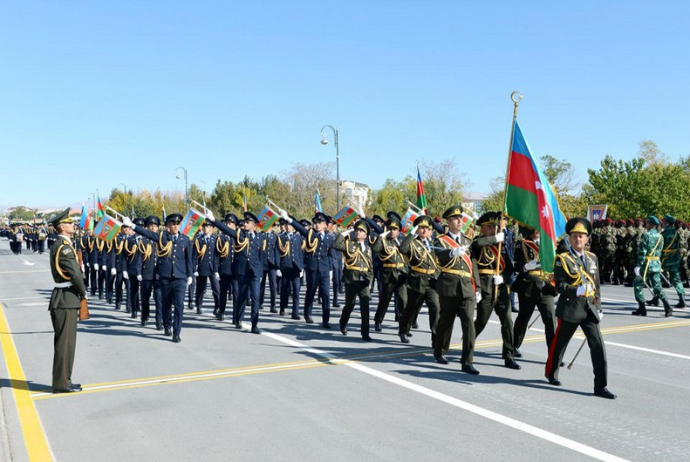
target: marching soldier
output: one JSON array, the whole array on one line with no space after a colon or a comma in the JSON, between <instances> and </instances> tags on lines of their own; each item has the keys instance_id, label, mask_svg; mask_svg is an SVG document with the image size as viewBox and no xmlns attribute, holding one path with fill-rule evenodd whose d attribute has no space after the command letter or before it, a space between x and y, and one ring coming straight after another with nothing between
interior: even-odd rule
<instances>
[{"instance_id":1,"label":"marching soldier","mask_svg":"<svg viewBox=\"0 0 690 462\"><path fill-rule=\"evenodd\" d=\"M288 216L287 212L281 209L280 216L295 228L305 239L305 263L307 282L307 291L305 297L304 315L306 323L313 323L311 316L317 288L319 289L323 300L322 309L322 327L330 330L330 284L331 260L329 256L329 252L334 240L333 236L325 232L328 220L327 216L320 212L316 213L312 221L312 226L309 230L299 222Z\"/></svg>"},{"instance_id":2,"label":"marching soldier","mask_svg":"<svg viewBox=\"0 0 690 462\"><path fill-rule=\"evenodd\" d=\"M479 274L476 260L472 259L468 251L472 241L461 233L463 207L455 204L444 212L443 217L447 223L448 230L445 234L438 236L435 242L435 253L441 272L437 284L437 289L440 307L438 326L434 346L434 357L439 364L449 364L444 354L449 348L455 317L459 315L463 334L463 342L461 363L462 371L474 375L480 374L473 366L473 359L475 338L474 313L477 300L481 299Z\"/></svg>"},{"instance_id":3,"label":"marching soldier","mask_svg":"<svg viewBox=\"0 0 690 462\"><path fill-rule=\"evenodd\" d=\"M161 288L156 275L158 256L156 249L157 241L152 240L146 236L142 236L142 239L138 243L139 252L141 256L142 263L141 272L141 323L142 327L146 326L150 317L150 301L152 293L156 310L155 318L156 328L159 331L163 329L163 320L162 297ZM160 219L156 216L148 216L144 222L146 229L157 235L160 224Z\"/></svg>"},{"instance_id":4,"label":"marching soldier","mask_svg":"<svg viewBox=\"0 0 690 462\"><path fill-rule=\"evenodd\" d=\"M681 252L680 252L682 236L675 227L675 218L670 215L665 215L661 222L664 227L662 234L664 242L661 259L662 271L668 272L670 284L676 291L679 301L675 308L683 308L686 306L685 301L685 293L682 281L680 275Z\"/></svg>"},{"instance_id":5,"label":"marching soldier","mask_svg":"<svg viewBox=\"0 0 690 462\"><path fill-rule=\"evenodd\" d=\"M439 275L439 269L432 252L432 219L426 215L419 215L413 224L417 232L411 232L403 241L400 247L400 251L406 258L409 264L409 271L406 284L407 290L407 301L400 319L398 334L402 343L409 343L410 330L413 322L417 316L422 305L426 302L429 312L429 322L433 346L436 335L439 307L439 299L436 290L436 281Z\"/></svg>"},{"instance_id":6,"label":"marching soldier","mask_svg":"<svg viewBox=\"0 0 690 462\"><path fill-rule=\"evenodd\" d=\"M43 225L39 227L38 232L38 250L39 254L43 254L45 251L45 247L47 236L47 232L46 228Z\"/></svg>"},{"instance_id":7,"label":"marching soldier","mask_svg":"<svg viewBox=\"0 0 690 462\"><path fill-rule=\"evenodd\" d=\"M126 289L128 295L130 291L130 285L129 276L127 272L127 262L125 250L125 243L130 234L131 227L125 225L121 228L120 232L113 241L113 251L111 252L109 266L111 269L111 275L115 276L115 310L119 310L124 298L126 309L126 313L131 313L132 310L129 302L129 298L124 296L124 289Z\"/></svg>"},{"instance_id":8,"label":"marching soldier","mask_svg":"<svg viewBox=\"0 0 690 462\"><path fill-rule=\"evenodd\" d=\"M267 232L263 232L266 242L266 259L264 263L264 267L261 282L261 290L260 305L263 307L265 296L266 283L268 282L269 289L270 309L270 313L278 313L276 306L276 300L278 281L277 271L279 267L279 258L276 244L277 234L270 230Z\"/></svg>"},{"instance_id":9,"label":"marching soldier","mask_svg":"<svg viewBox=\"0 0 690 462\"><path fill-rule=\"evenodd\" d=\"M662 301L665 311L665 316L668 317L672 315L672 309L661 286L660 276L661 266L660 258L662 254L663 246L663 236L658 233L659 220L654 216L649 215L644 223L647 230L642 236L638 249L636 265L634 271L636 278L634 284L634 288L635 298L638 303L638 309L632 312L633 315L646 317L647 313L644 294L644 288L648 280L651 282L654 298Z\"/></svg>"},{"instance_id":10,"label":"marching soldier","mask_svg":"<svg viewBox=\"0 0 690 462\"><path fill-rule=\"evenodd\" d=\"M291 292L292 302L292 309L291 318L295 320L300 320L299 311L299 296L301 284L301 279L300 275L304 268L304 258L303 254L304 244L304 239L301 234L296 233L293 226L282 218L280 218L287 230L277 237L277 247L280 260L280 279L281 283L280 294L280 315L284 315L288 304L289 293Z\"/></svg>"},{"instance_id":11,"label":"marching soldier","mask_svg":"<svg viewBox=\"0 0 690 462\"><path fill-rule=\"evenodd\" d=\"M332 307L336 308L340 307L338 300L340 293L343 293L343 254L340 252L331 248L330 255L332 267L331 266L332 276L331 281L333 292L333 300ZM329 221L327 231L334 239L336 238L337 228L337 224L332 217L328 217Z\"/></svg>"},{"instance_id":12,"label":"marching soldier","mask_svg":"<svg viewBox=\"0 0 690 462\"><path fill-rule=\"evenodd\" d=\"M256 231L257 218L252 212L244 212L245 230L235 230L216 220L212 212L208 210L206 215L207 219L223 232L233 237L235 241L235 256L239 293L237 299L237 304L233 308L233 321L236 328L241 329L245 308L248 298L251 298L251 332L260 335L261 331L258 326L259 317L260 289L261 278L263 274L264 261L266 257L266 239L264 235Z\"/></svg>"},{"instance_id":13,"label":"marching soldier","mask_svg":"<svg viewBox=\"0 0 690 462\"><path fill-rule=\"evenodd\" d=\"M505 281L513 271L513 265L505 246L501 245L505 239L504 232L497 232L499 221L503 220L499 212L487 212L478 219L476 223L481 227L481 235L474 239L471 246L472 256L477 262L481 283L481 298L478 303L475 324L476 336L478 337L484 329L493 311L498 315L501 325L501 332L503 340L502 356L506 367L512 369L521 369L520 365L514 360L514 349L513 326L509 297L509 290Z\"/></svg>"},{"instance_id":14,"label":"marching soldier","mask_svg":"<svg viewBox=\"0 0 690 462\"><path fill-rule=\"evenodd\" d=\"M235 253L234 238L230 235L223 232L218 237L216 241L216 256L218 260L217 266L220 277L220 282L219 286L220 290L218 311L214 313L219 321L223 321L227 305L228 294L232 295L233 307L237 306L238 285L238 281L235 270ZM228 213L224 218L225 225L233 230L237 230L238 219L236 215L232 213Z\"/></svg>"},{"instance_id":15,"label":"marching soldier","mask_svg":"<svg viewBox=\"0 0 690 462\"><path fill-rule=\"evenodd\" d=\"M78 314L81 300L86 298L86 290L71 238L74 234L76 225L69 215L69 207L50 219L50 223L55 227L59 234L56 244L51 247L50 258L51 271L55 285L51 295L49 309L54 332L54 351L52 381L52 387L53 393L70 393L82 391L81 385L72 382L71 378L76 348L76 337Z\"/></svg>"},{"instance_id":16,"label":"marching soldier","mask_svg":"<svg viewBox=\"0 0 690 462\"><path fill-rule=\"evenodd\" d=\"M127 293L127 302L131 310L131 318L136 319L141 308L140 287L143 280L142 272L143 268L142 254L140 251L139 244L142 238L129 230L130 234L125 238L123 250L126 264L126 272L122 273L128 275L129 287ZM141 227L145 227L145 220L141 218L134 219L134 224Z\"/></svg>"},{"instance_id":17,"label":"marching soldier","mask_svg":"<svg viewBox=\"0 0 690 462\"><path fill-rule=\"evenodd\" d=\"M157 273L163 297L163 322L165 330L164 335L171 336L174 343L182 342L180 336L184 311L184 301L186 289L192 283L193 267L191 242L187 236L179 232L180 224L183 217L179 214L171 214L166 217L166 230L159 234L135 225L128 217L123 217L123 224L129 227L135 232L157 243L158 262ZM171 312L174 305L174 318Z\"/></svg>"},{"instance_id":18,"label":"marching soldier","mask_svg":"<svg viewBox=\"0 0 690 462\"><path fill-rule=\"evenodd\" d=\"M518 246L515 253L515 270L518 275L511 288L517 293L519 304L519 312L514 324L515 357L522 357L519 349L524 339L529 322L536 306L544 324L547 351L554 336L556 323L554 310L555 304L556 289L551 278L543 279L541 271L541 264L539 254L539 231L526 227L521 227L521 232L523 239L518 241Z\"/></svg>"},{"instance_id":19,"label":"marching soldier","mask_svg":"<svg viewBox=\"0 0 690 462\"><path fill-rule=\"evenodd\" d=\"M218 265L218 259L216 255L217 249L217 237L213 232L213 224L208 221L204 221L202 231L194 240L192 260L195 266L194 276L196 277L195 302L198 315L202 313L202 308L204 296L208 281L210 280L213 299L214 301L214 313L218 313L220 304L220 287L219 283L220 277Z\"/></svg>"},{"instance_id":20,"label":"marching soldier","mask_svg":"<svg viewBox=\"0 0 690 462\"><path fill-rule=\"evenodd\" d=\"M551 345L545 371L546 376L550 384L557 386L561 385L558 374L566 347L579 326L582 330L590 347L594 373L594 395L613 400L617 397L607 389L607 363L605 347L600 327L601 298L600 294L599 263L596 255L584 250L593 227L586 218L571 218L566 225L567 239L569 243L569 250L558 254L555 262L554 275L557 290L560 295L557 306L558 327Z\"/></svg>"},{"instance_id":21,"label":"marching soldier","mask_svg":"<svg viewBox=\"0 0 690 462\"><path fill-rule=\"evenodd\" d=\"M353 230L347 230L338 234L333 244L333 248L343 253L345 267L343 277L345 288L345 302L340 320L340 330L343 335L347 335L347 325L357 297L358 296L362 322L360 331L363 341L372 341L369 333L370 319L369 321L370 282L373 277L373 269L372 252L368 242L370 228L366 221L360 220L355 225ZM349 238L354 231L354 239Z\"/></svg>"}]
</instances>

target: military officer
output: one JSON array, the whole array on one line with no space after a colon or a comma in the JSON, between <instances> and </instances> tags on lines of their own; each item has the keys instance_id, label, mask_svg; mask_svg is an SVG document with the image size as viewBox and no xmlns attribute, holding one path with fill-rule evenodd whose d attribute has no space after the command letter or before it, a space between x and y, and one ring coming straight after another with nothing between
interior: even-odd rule
<instances>
[{"instance_id":1,"label":"military officer","mask_svg":"<svg viewBox=\"0 0 690 462\"><path fill-rule=\"evenodd\" d=\"M512 369L521 369L520 365L514 360L513 324L509 298L509 289L506 283L513 271L513 264L503 243L505 239L505 234L497 229L502 218L502 214L498 212L487 212L480 217L476 223L480 228L481 235L475 238L471 245L472 256L477 262L481 283L481 299L478 303L475 324L476 336L478 337L484 329L491 315L495 311L501 323L501 332L503 341L502 356L506 367Z\"/></svg>"},{"instance_id":2,"label":"military officer","mask_svg":"<svg viewBox=\"0 0 690 462\"><path fill-rule=\"evenodd\" d=\"M143 261L139 246L142 237L130 231L124 242L124 247L123 251L125 255L126 267L126 274L128 275L129 287L127 293L127 302L131 310L131 318L136 319L141 307L140 287L143 280L142 271ZM142 218L135 218L134 224L141 227L145 227L145 220Z\"/></svg>"},{"instance_id":3,"label":"military officer","mask_svg":"<svg viewBox=\"0 0 690 462\"><path fill-rule=\"evenodd\" d=\"M329 256L331 260L331 273L332 271L331 283L333 291L332 307L336 308L340 307L338 300L340 294L344 292L342 279L343 277L343 257L342 253L332 248ZM335 240L337 231L337 224L332 217L328 216L329 221L327 227L327 231Z\"/></svg>"},{"instance_id":4,"label":"military officer","mask_svg":"<svg viewBox=\"0 0 690 462\"><path fill-rule=\"evenodd\" d=\"M517 293L519 304L519 312L514 324L515 357L522 357L519 349L524 339L529 322L536 307L539 311L544 325L546 345L548 350L554 335L556 322L555 317L555 297L557 293L552 278L544 277L541 271L541 263L539 253L539 231L525 226L520 228L522 239L518 241L518 245L515 254L515 269L517 277L511 288Z\"/></svg>"},{"instance_id":5,"label":"military officer","mask_svg":"<svg viewBox=\"0 0 690 462\"><path fill-rule=\"evenodd\" d=\"M124 224L119 233L113 241L113 252L111 253L109 266L111 269L111 275L115 276L115 310L119 310L124 299L127 314L132 312L132 307L130 304L129 295L125 296L124 291L126 289L128 295L130 291L130 285L129 276L127 270L127 256L125 250L125 243L127 239L131 234L131 228Z\"/></svg>"},{"instance_id":6,"label":"military officer","mask_svg":"<svg viewBox=\"0 0 690 462\"><path fill-rule=\"evenodd\" d=\"M460 317L463 336L462 359L461 357L462 371L474 375L480 374L473 366L473 358L475 338L474 314L477 301L481 298L480 281L477 263L468 251L472 241L461 233L463 209L461 205L455 205L443 212L443 218L447 221L448 232L437 237L435 243L435 252L441 272L436 286L438 294L440 307L439 318L434 346L434 356L437 362L444 364L449 364L444 354L449 348L455 317Z\"/></svg>"},{"instance_id":7,"label":"military officer","mask_svg":"<svg viewBox=\"0 0 690 462\"><path fill-rule=\"evenodd\" d=\"M638 303L638 309L631 314L638 316L646 316L647 314L644 292L646 281L650 281L653 292L654 298L662 301L665 311L665 316L668 317L672 315L672 309L661 286L660 274L661 268L661 264L660 260L663 248L663 237L658 231L658 227L660 223L657 217L651 215L646 218L645 225L647 232L642 235L638 248L636 265L634 269L635 276L634 287L635 298Z\"/></svg>"},{"instance_id":8,"label":"military officer","mask_svg":"<svg viewBox=\"0 0 690 462\"><path fill-rule=\"evenodd\" d=\"M432 219L426 215L419 215L413 223L415 231L410 233L402 242L400 250L409 263L409 271L406 284L407 290L407 302L400 319L398 332L401 342L409 343L410 330L414 320L417 316L422 305L426 302L429 312L429 321L432 343L433 345L435 339L438 319L439 305L438 295L436 291L436 281L440 272L432 252Z\"/></svg>"},{"instance_id":9,"label":"military officer","mask_svg":"<svg viewBox=\"0 0 690 462\"><path fill-rule=\"evenodd\" d=\"M129 227L135 232L157 243L158 262L157 267L157 273L163 297L163 324L165 329L164 336L171 336L174 343L181 343L181 331L184 312L184 301L186 289L191 284L193 272L192 251L190 239L179 231L182 215L174 213L166 217L166 230L159 234L147 229L137 226L127 217L123 218L123 224ZM174 304L174 316L171 312Z\"/></svg>"},{"instance_id":10,"label":"military officer","mask_svg":"<svg viewBox=\"0 0 690 462\"><path fill-rule=\"evenodd\" d=\"M556 310L558 326L551 344L545 372L550 384L560 386L561 382L558 378L558 373L566 347L579 326L585 335L591 352L594 374L594 395L613 400L617 397L607 389L607 361L604 341L600 330L601 310L601 302L599 272L599 263L595 254L586 251L585 247L592 230L592 225L587 219L577 217L569 220L566 225L567 240L569 244L569 250L558 254L555 263L554 278L559 297Z\"/></svg>"},{"instance_id":11,"label":"military officer","mask_svg":"<svg viewBox=\"0 0 690 462\"><path fill-rule=\"evenodd\" d=\"M241 329L247 300L251 297L251 333L260 334L262 330L258 327L260 298L260 286L266 254L266 237L255 229L258 219L252 212L244 212L245 230L234 230L216 219L210 209L206 215L207 219L213 223L219 230L233 237L235 241L235 268L237 273L239 293L237 299L237 304L233 308L233 321L236 328Z\"/></svg>"},{"instance_id":12,"label":"military officer","mask_svg":"<svg viewBox=\"0 0 690 462\"><path fill-rule=\"evenodd\" d=\"M371 341L369 330L370 323L369 314L370 290L369 284L373 276L373 269L372 252L368 242L368 237L371 231L367 221L359 220L352 229L340 232L333 243L333 248L343 253L345 267L344 268L343 280L345 287L345 302L339 323L342 335L347 335L347 325L357 299L358 297L361 315L361 326L360 333L364 341ZM354 231L354 240L350 237Z\"/></svg>"},{"instance_id":13,"label":"military officer","mask_svg":"<svg viewBox=\"0 0 690 462\"><path fill-rule=\"evenodd\" d=\"M305 238L305 265L307 281L307 289L305 297L304 315L306 323L313 323L312 316L313 303L318 287L322 298L322 327L330 329L330 284L331 260L329 256L329 252L335 238L326 232L328 217L320 212L316 213L312 221L312 226L309 230L299 222L288 216L286 211L280 210L281 217L290 224Z\"/></svg>"},{"instance_id":14,"label":"military officer","mask_svg":"<svg viewBox=\"0 0 690 462\"><path fill-rule=\"evenodd\" d=\"M142 327L146 326L150 317L150 301L152 293L156 310L155 316L156 328L159 331L163 329L162 304L162 295L160 285L156 276L156 270L158 258L158 254L156 250L157 241L152 240L147 237L143 236L138 245L142 263L141 274L142 278L141 283L141 323ZM160 219L156 216L150 216L146 218L144 225L146 229L157 235L160 224Z\"/></svg>"},{"instance_id":15,"label":"military officer","mask_svg":"<svg viewBox=\"0 0 690 462\"><path fill-rule=\"evenodd\" d=\"M221 233L216 240L216 257L218 261L217 265L220 278L220 282L219 286L220 290L218 311L215 314L219 321L223 321L227 306L228 294L232 295L233 307L237 305L238 281L234 267L235 253L234 238L230 235L225 233ZM236 215L232 213L227 213L224 218L225 225L233 230L237 230L238 219Z\"/></svg>"},{"instance_id":16,"label":"military officer","mask_svg":"<svg viewBox=\"0 0 690 462\"><path fill-rule=\"evenodd\" d=\"M69 208L50 218L50 222L58 232L58 237L50 252L50 265L55 286L52 292L49 307L54 333L54 351L52 381L52 387L53 393L67 393L78 392L82 390L80 384L74 384L71 380L76 346L76 335L78 315L81 300L86 298L86 289L79 266L76 259L76 254L71 238L74 234L76 225L69 215Z\"/></svg>"},{"instance_id":17,"label":"military officer","mask_svg":"<svg viewBox=\"0 0 690 462\"><path fill-rule=\"evenodd\" d=\"M193 253L192 259L195 266L195 270L194 275L196 278L195 301L197 314L202 314L202 308L204 296L208 282L210 281L214 305L214 312L216 316L219 311L220 301L220 286L219 282L220 278L218 263L218 259L216 255L217 249L217 237L213 232L213 224L208 221L204 221L202 231L194 240Z\"/></svg>"},{"instance_id":18,"label":"military officer","mask_svg":"<svg viewBox=\"0 0 690 462\"><path fill-rule=\"evenodd\" d=\"M277 271L279 268L279 258L276 244L277 234L270 230L263 233L266 243L266 255L261 282L261 291L260 304L262 308L265 300L266 285L268 281L270 313L279 313L276 305L276 301L278 289L278 278Z\"/></svg>"}]
</instances>

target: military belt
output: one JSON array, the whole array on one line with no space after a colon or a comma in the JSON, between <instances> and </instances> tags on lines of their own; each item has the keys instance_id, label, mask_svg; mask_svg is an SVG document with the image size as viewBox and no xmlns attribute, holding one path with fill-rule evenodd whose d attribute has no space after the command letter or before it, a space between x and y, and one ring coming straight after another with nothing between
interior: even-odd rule
<instances>
[{"instance_id":1,"label":"military belt","mask_svg":"<svg viewBox=\"0 0 690 462\"><path fill-rule=\"evenodd\" d=\"M479 274L489 274L491 275L496 274L496 271L492 269L480 269L479 272Z\"/></svg>"},{"instance_id":2,"label":"military belt","mask_svg":"<svg viewBox=\"0 0 690 462\"><path fill-rule=\"evenodd\" d=\"M383 266L383 268L403 268L405 265L402 263L384 263Z\"/></svg>"},{"instance_id":3,"label":"military belt","mask_svg":"<svg viewBox=\"0 0 690 462\"><path fill-rule=\"evenodd\" d=\"M415 272L423 274L427 274L430 275L435 273L435 269L427 269L416 267L411 267L411 269Z\"/></svg>"},{"instance_id":4,"label":"military belt","mask_svg":"<svg viewBox=\"0 0 690 462\"><path fill-rule=\"evenodd\" d=\"M528 275L534 275L539 276L541 275L541 271L539 270L532 270L527 272Z\"/></svg>"},{"instance_id":5,"label":"military belt","mask_svg":"<svg viewBox=\"0 0 690 462\"><path fill-rule=\"evenodd\" d=\"M68 281L67 282L55 283L55 288L67 288L72 286L72 283Z\"/></svg>"},{"instance_id":6,"label":"military belt","mask_svg":"<svg viewBox=\"0 0 690 462\"><path fill-rule=\"evenodd\" d=\"M353 266L345 266L345 269L352 270L356 271L365 272L367 271L367 267Z\"/></svg>"},{"instance_id":7,"label":"military belt","mask_svg":"<svg viewBox=\"0 0 690 462\"><path fill-rule=\"evenodd\" d=\"M472 278L472 274L469 272L462 270L449 269L445 268L441 268L441 272L444 273L462 276L463 277Z\"/></svg>"},{"instance_id":8,"label":"military belt","mask_svg":"<svg viewBox=\"0 0 690 462\"><path fill-rule=\"evenodd\" d=\"M658 260L661 258L658 256L646 256L645 258L648 260Z\"/></svg>"}]
</instances>

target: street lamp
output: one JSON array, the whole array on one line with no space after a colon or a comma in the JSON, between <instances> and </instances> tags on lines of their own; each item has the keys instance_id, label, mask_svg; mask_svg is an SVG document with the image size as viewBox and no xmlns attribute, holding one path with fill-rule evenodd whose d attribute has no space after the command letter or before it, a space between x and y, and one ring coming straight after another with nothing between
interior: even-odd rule
<instances>
[{"instance_id":1,"label":"street lamp","mask_svg":"<svg viewBox=\"0 0 690 462\"><path fill-rule=\"evenodd\" d=\"M124 193L127 194L127 188L125 184L124 183L120 183L116 186L122 186L123 188Z\"/></svg>"},{"instance_id":2,"label":"street lamp","mask_svg":"<svg viewBox=\"0 0 690 462\"><path fill-rule=\"evenodd\" d=\"M334 144L336 151L336 193L337 211L340 211L340 186L339 163L339 155L338 128L331 125L324 125L321 130L321 137L322 135L321 144L324 145L328 145L328 140L324 131L326 128L330 128L334 134Z\"/></svg>"},{"instance_id":3,"label":"street lamp","mask_svg":"<svg viewBox=\"0 0 690 462\"><path fill-rule=\"evenodd\" d=\"M175 178L180 179L182 178L182 173L178 172L181 170L183 171L185 184L185 205L187 209L189 209L188 192L188 173L186 168L180 166L176 170L177 174Z\"/></svg>"}]
</instances>

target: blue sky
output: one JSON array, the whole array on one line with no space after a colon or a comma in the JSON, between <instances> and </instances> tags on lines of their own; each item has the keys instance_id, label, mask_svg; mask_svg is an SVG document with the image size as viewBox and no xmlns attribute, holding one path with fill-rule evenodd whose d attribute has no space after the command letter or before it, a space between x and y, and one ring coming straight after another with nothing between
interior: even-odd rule
<instances>
[{"instance_id":1,"label":"blue sky","mask_svg":"<svg viewBox=\"0 0 690 462\"><path fill-rule=\"evenodd\" d=\"M190 183L213 185L218 179L234 181L280 173L295 163L335 161L335 149L320 145L320 128L328 123L340 127L341 177L380 187L386 179L414 175L416 159L454 159L474 191L489 191L491 179L505 173L512 109L509 94L517 89L526 97L520 106L519 122L535 155L549 154L575 164L580 181L587 181L586 168L596 168L605 154L627 160L636 155L639 141L651 138L673 160L690 153L690 123L689 2L367 1L75 1L3 2L0 12L0 205L55 206L83 201L97 187L103 196L120 182L134 189L184 189L174 172L179 165L188 168Z\"/></svg>"}]
</instances>

